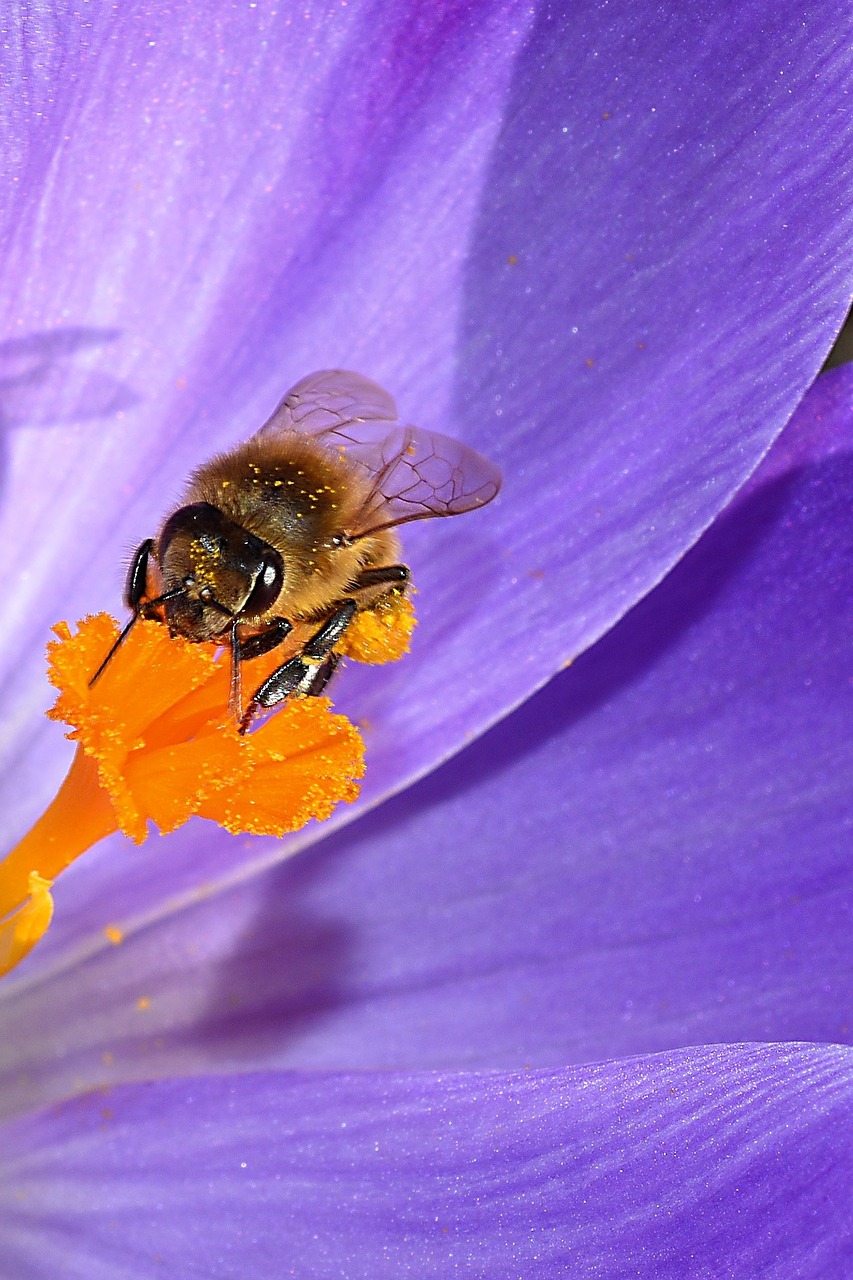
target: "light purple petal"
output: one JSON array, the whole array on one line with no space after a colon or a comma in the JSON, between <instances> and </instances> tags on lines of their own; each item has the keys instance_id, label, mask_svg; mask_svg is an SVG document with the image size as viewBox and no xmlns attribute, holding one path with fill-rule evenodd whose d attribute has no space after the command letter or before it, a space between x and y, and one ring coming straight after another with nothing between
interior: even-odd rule
<instances>
[{"instance_id":1,"label":"light purple petal","mask_svg":"<svg viewBox=\"0 0 853 1280\"><path fill-rule=\"evenodd\" d=\"M702 1049L549 1073L390 1076L264 1075L161 1082L95 1094L8 1126L3 1130L0 1181L6 1269L19 1280L119 1280L159 1274L242 1280L282 1275L401 1277L557 1277L656 1280L772 1276L782 1280L846 1280L853 1265L853 1219L850 1213L853 1057L850 1050L813 1046L744 1046Z\"/></svg>"},{"instance_id":2,"label":"light purple petal","mask_svg":"<svg viewBox=\"0 0 853 1280\"><path fill-rule=\"evenodd\" d=\"M5 987L3 1104L19 1110L77 1089L134 1077L266 1064L331 1067L545 1066L720 1040L851 1039L847 994L853 981L853 877L849 859L853 605L850 591L852 454L835 452L853 419L852 366L821 378L792 425L794 471L780 474L771 455L765 475L650 597L568 672L442 770L321 847L244 885L142 928L119 946Z\"/></svg>"},{"instance_id":3,"label":"light purple petal","mask_svg":"<svg viewBox=\"0 0 853 1280\"><path fill-rule=\"evenodd\" d=\"M850 122L841 105L850 67L829 4L809 10L762 3L665 12L650 4L531 19L527 6L351 6L286 20L270 11L150 12L130 6L28 26L20 73L42 115L27 117L17 99L6 142L20 181L7 212L6 331L38 336L63 322L95 337L87 350L61 359L114 379L140 400L98 428L18 430L12 441L8 498L0 527L8 565L20 567L6 594L4 811L10 833L25 830L56 786L65 760L54 727L33 728L46 696L39 655L50 620L119 602L121 555L151 531L191 462L258 425L288 383L314 366L349 363L389 383L407 417L462 435L504 465L507 483L500 503L461 525L415 530L407 540L422 621L412 657L391 671L349 671L339 685L341 707L372 725L366 803L405 785L503 714L594 639L665 573L747 475L797 403L839 326L850 292ZM75 938L86 937L104 903L119 919L146 912L299 846L236 841L199 829L135 854L117 841L68 876ZM67 395L82 398L73 367ZM95 336L119 329L108 350Z\"/></svg>"},{"instance_id":4,"label":"light purple petal","mask_svg":"<svg viewBox=\"0 0 853 1280\"><path fill-rule=\"evenodd\" d=\"M39 713L51 696L43 677L43 649L53 619L120 604L124 559L176 498L189 468L210 450L257 428L289 383L318 365L350 364L387 380L408 414L431 426L448 427L462 271L491 148L500 126L514 59L530 21L526 10L498 5L317 7L295 21L268 11L239 15L224 1L203 13L99 8L79 31L73 18L26 28L39 46L21 57L25 85L33 64L52 86L32 135L18 107L6 151L21 160L7 215L12 244L3 301L7 327L28 340L6 348L6 380L14 390L15 418L23 417L20 383L44 377L61 418L67 407L55 384L64 373L76 398L89 364L108 371L142 398L136 407L93 427L16 430L0 532L15 579L9 583L2 670L6 762L2 803L10 841L30 824L67 767L68 746ZM146 849L144 879L131 894L139 907L246 858L244 847L226 839L183 859ZM78 342L57 345L52 327L67 314Z\"/></svg>"}]
</instances>

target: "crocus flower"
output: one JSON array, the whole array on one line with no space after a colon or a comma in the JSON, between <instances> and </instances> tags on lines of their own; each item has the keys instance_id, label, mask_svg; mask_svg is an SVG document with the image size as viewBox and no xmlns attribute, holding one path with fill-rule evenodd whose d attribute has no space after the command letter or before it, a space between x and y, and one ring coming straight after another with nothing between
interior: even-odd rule
<instances>
[{"instance_id":1,"label":"crocus flower","mask_svg":"<svg viewBox=\"0 0 853 1280\"><path fill-rule=\"evenodd\" d=\"M462 437L503 466L505 493L487 512L407 535L421 619L411 656L385 670L347 669L334 701L365 733L368 767L359 805L285 840L230 836L200 819L136 849L118 835L102 842L57 882L54 925L2 988L2 1262L10 1277L357 1275L844 1276L850 1267L849 873L849 428L853 379L846 368L821 378L771 450L818 370L850 297L848 54L836 45L836 7L762 3L737 6L602 6L564 14L517 5L194 6L34 10L7 46L3 416L6 432L3 816L10 848L47 805L69 763L68 745L46 719L42 648L53 622L109 608L121 593L121 554L151 532L195 462L256 428L286 386L314 367L356 367L392 388L406 416Z\"/></svg>"}]
</instances>

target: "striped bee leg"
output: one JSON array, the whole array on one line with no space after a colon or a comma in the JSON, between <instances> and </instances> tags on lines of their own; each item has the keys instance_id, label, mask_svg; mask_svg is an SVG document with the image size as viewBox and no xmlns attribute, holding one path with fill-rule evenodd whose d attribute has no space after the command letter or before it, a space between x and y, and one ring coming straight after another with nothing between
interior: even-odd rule
<instances>
[{"instance_id":1,"label":"striped bee leg","mask_svg":"<svg viewBox=\"0 0 853 1280\"><path fill-rule=\"evenodd\" d=\"M300 653L277 668L256 690L240 722L240 732L245 734L259 710L269 710L293 696L316 696L325 688L337 665L337 655L332 652L358 611L355 600L347 600L342 603L308 642Z\"/></svg>"}]
</instances>

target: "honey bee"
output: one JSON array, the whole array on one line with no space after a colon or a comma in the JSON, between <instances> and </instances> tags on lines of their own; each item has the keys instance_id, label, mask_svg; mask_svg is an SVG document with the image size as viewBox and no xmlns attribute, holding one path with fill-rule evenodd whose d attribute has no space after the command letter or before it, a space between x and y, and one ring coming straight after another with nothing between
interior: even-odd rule
<instances>
[{"instance_id":1,"label":"honey bee","mask_svg":"<svg viewBox=\"0 0 853 1280\"><path fill-rule=\"evenodd\" d=\"M124 597L132 616L89 683L94 685L139 617L155 618L188 641L229 646L231 658L230 706L243 733L257 715L295 696L315 696L325 688L339 660L335 649L358 611L374 609L392 593L406 591L410 569L401 562L396 527L413 520L457 515L489 503L502 485L498 467L455 439L398 423L394 399L381 387L357 373L331 369L306 376L289 391L269 420L248 441L200 466L190 477L182 505L165 519L157 536L143 542L132 559ZM242 702L242 665L280 646L299 623L308 640L256 688L244 709Z\"/></svg>"}]
</instances>

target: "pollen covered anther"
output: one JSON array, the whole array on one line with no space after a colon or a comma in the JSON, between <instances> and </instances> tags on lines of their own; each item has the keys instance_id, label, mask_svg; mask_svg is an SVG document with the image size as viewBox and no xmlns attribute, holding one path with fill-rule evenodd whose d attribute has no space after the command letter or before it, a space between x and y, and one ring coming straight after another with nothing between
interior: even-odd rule
<instances>
[{"instance_id":1,"label":"pollen covered anther","mask_svg":"<svg viewBox=\"0 0 853 1280\"><path fill-rule=\"evenodd\" d=\"M57 637L48 647L49 677L59 692L49 716L70 726L68 736L79 744L67 777L45 814L0 865L0 975L18 963L46 931L52 912L50 884L68 864L103 837L119 830L141 844L152 821L162 833L170 832L194 815L211 818L231 832L278 836L329 816L339 802L355 800L364 770L363 744L357 729L324 698L295 699L252 734L240 735L229 709L229 654L170 635L161 622L140 620L93 687L89 679L118 635L118 625L106 614L85 618L74 634L64 622L54 629ZM262 681L282 660L275 650L251 662L252 677Z\"/></svg>"}]
</instances>

